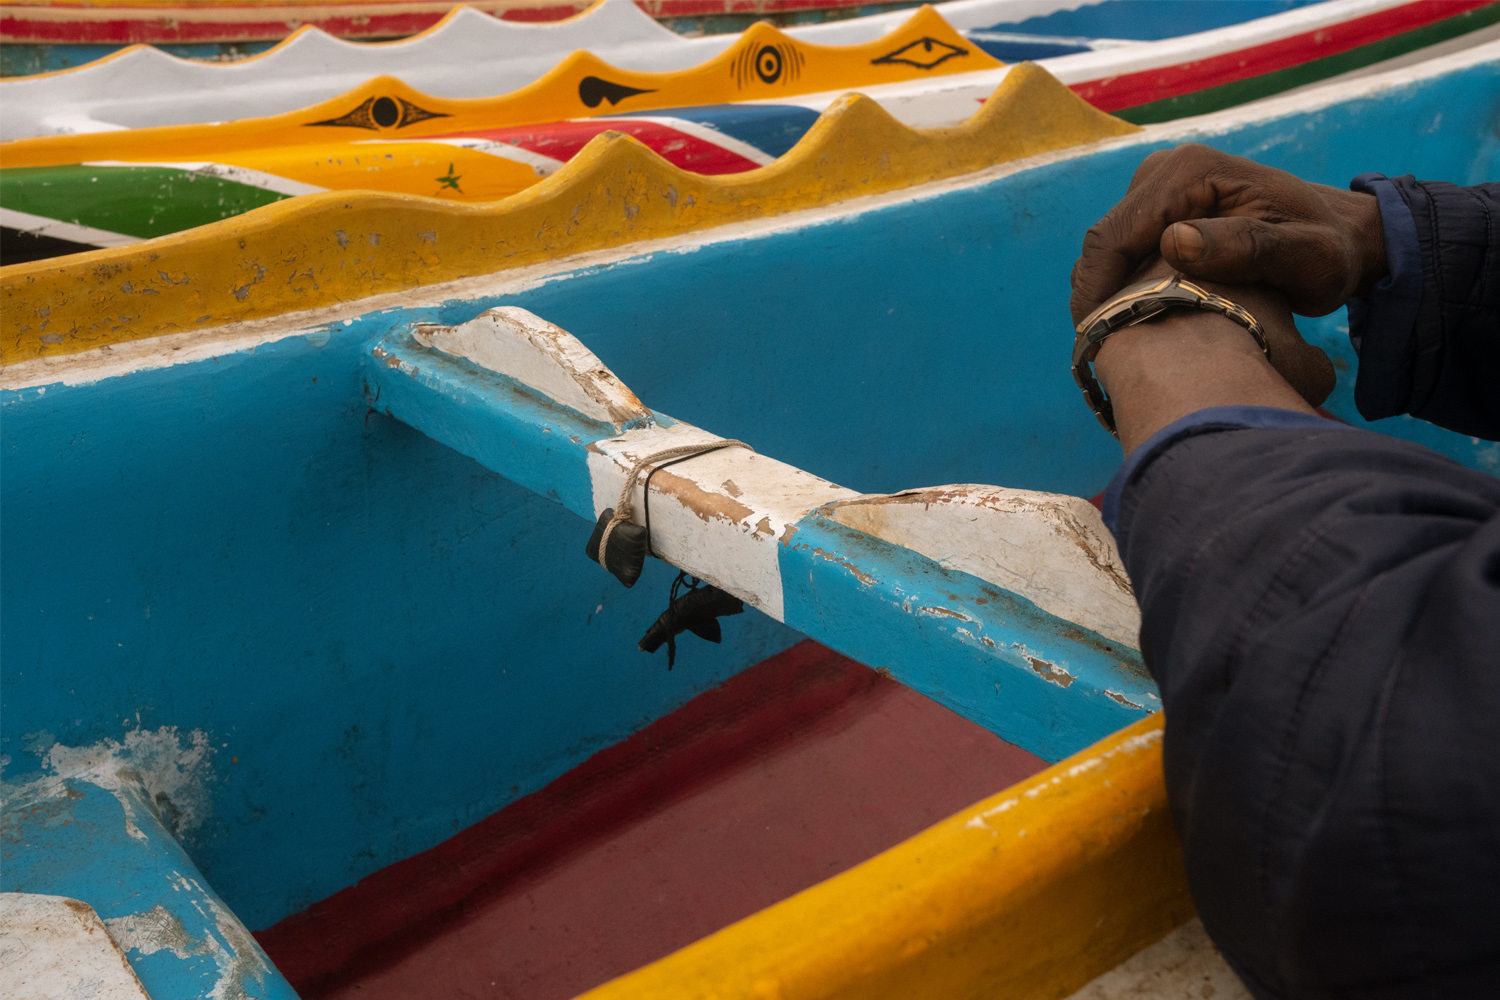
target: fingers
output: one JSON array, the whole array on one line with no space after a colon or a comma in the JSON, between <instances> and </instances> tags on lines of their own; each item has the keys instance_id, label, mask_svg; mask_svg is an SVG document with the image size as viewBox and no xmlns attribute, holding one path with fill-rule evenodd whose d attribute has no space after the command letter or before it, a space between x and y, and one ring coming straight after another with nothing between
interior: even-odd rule
<instances>
[{"instance_id":1,"label":"fingers","mask_svg":"<svg viewBox=\"0 0 1500 1000\"><path fill-rule=\"evenodd\" d=\"M1162 232L1174 222L1211 216L1218 207L1220 191L1213 178L1229 171L1264 168L1205 146L1190 144L1170 150L1160 150L1147 157L1137 169L1125 197L1085 235L1081 255L1074 267L1071 307L1075 323L1120 289L1129 275L1158 250Z\"/></svg>"},{"instance_id":2,"label":"fingers","mask_svg":"<svg viewBox=\"0 0 1500 1000\"><path fill-rule=\"evenodd\" d=\"M1191 278L1241 285L1263 283L1281 290L1287 297L1293 310L1304 315L1322 315L1339 307L1345 299L1346 251L1330 228L1310 223L1286 222L1270 223L1258 218L1241 216L1200 219L1175 223L1161 234L1159 246L1164 259Z\"/></svg>"}]
</instances>

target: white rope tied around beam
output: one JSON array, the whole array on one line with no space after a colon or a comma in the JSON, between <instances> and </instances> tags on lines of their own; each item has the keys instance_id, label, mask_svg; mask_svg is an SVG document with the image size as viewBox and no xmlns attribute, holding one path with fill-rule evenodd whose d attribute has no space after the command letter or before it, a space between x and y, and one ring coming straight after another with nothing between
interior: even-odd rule
<instances>
[{"instance_id":1,"label":"white rope tied around beam","mask_svg":"<svg viewBox=\"0 0 1500 1000\"><path fill-rule=\"evenodd\" d=\"M723 439L715 441L680 445L654 452L636 461L627 475L612 517L601 536L598 549L598 561L601 566L607 566L606 558L607 548L615 527L633 519L633 491L640 474L649 464L674 459L680 460L730 447L744 448L753 452L753 447L741 441L732 439ZM649 550L649 537L647 544Z\"/></svg>"}]
</instances>

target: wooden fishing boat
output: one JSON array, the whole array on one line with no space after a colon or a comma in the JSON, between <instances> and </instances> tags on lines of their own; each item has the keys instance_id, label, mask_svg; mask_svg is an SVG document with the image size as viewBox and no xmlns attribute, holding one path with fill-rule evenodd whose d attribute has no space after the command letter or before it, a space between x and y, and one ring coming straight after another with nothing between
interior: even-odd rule
<instances>
[{"instance_id":1,"label":"wooden fishing boat","mask_svg":"<svg viewBox=\"0 0 1500 1000\"><path fill-rule=\"evenodd\" d=\"M704 65L668 74L628 72L578 52L529 87L491 100L438 100L386 76L303 112L217 125L182 126L23 140L4 146L6 168L0 171L0 223L7 229L7 264L97 246L119 246L221 219L286 198L328 190L382 190L479 203L514 194L550 174L606 130L630 135L685 169L704 174L738 173L767 165L790 149L847 87L858 87L911 125L945 128L965 119L1004 79L1008 69L968 43L931 8L922 8L891 34L865 45L819 48L760 24ZM1424 0L1337 0L1227 29L1042 61L1088 101L1129 119L1149 121L1225 106L1439 44L1468 44L1500 18L1500 4L1479 0L1434 5Z\"/></svg>"},{"instance_id":2,"label":"wooden fishing boat","mask_svg":"<svg viewBox=\"0 0 1500 1000\"><path fill-rule=\"evenodd\" d=\"M731 997L1142 995L1139 974L1188 976L1233 998L1233 980L1195 929L1161 783L1156 694L1134 648L1134 610L1108 537L1089 503L1119 462L1066 372L1068 274L1081 232L1115 200L1146 153L1197 140L1332 184L1368 169L1459 179L1494 175L1500 42L1432 60L1186 121L1132 128L1092 111L1033 67L1019 67L972 131L938 137L891 133L823 169L868 197L813 196L803 173L778 190L682 173L629 141L604 142L516 201L476 207L401 201L335 210L326 194L140 246L0 270L0 401L6 423L0 664L6 696L1 920L59 992L106 963L122 995L326 996ZM744 604L679 635L674 664L640 650L682 569ZM631 588L583 554L590 532L625 492L654 553ZM1041 101L1072 132L994 166L1005 115ZM1353 355L1339 314L1300 324L1340 370L1329 409L1353 423ZM1379 429L1420 439L1472 467L1496 469L1497 447L1406 420ZM784 198L797 211L694 218L660 194L669 179L709 206ZM839 117L879 111L855 99Z\"/></svg>"},{"instance_id":3,"label":"wooden fishing boat","mask_svg":"<svg viewBox=\"0 0 1500 1000\"><path fill-rule=\"evenodd\" d=\"M687 37L668 30L629 0L613 0L562 21L541 23L506 21L462 6L426 31L398 42L369 44L344 41L308 23L260 56L235 62L186 60L153 46L137 45L75 70L0 80L0 98L9 110L0 126L5 138L233 120L290 112L340 95L379 75L395 76L417 91L440 98L481 98L509 92L534 82L574 50L587 50L615 67L644 72L680 71L713 58L735 42L733 32ZM1075 0L951 0L936 7L948 23L993 57L1009 62L1087 51L1103 40L1118 47L1122 38L1152 40L1226 26L1306 4L1301 0L1171 0L1170 9L1156 0L1091 0L1078 7ZM907 21L910 10L784 28L793 40L822 45L853 45L875 41Z\"/></svg>"}]
</instances>

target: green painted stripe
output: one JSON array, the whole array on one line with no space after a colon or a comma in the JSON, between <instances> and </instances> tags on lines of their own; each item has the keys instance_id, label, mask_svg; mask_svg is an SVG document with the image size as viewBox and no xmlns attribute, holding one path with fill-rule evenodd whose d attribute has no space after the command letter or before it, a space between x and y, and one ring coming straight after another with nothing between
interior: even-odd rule
<instances>
[{"instance_id":1,"label":"green painted stripe","mask_svg":"<svg viewBox=\"0 0 1500 1000\"><path fill-rule=\"evenodd\" d=\"M155 166L128 167L71 165L54 167L0 169L0 206L39 216L143 238L162 236L230 217L288 197L277 192L187 170Z\"/></svg>"},{"instance_id":2,"label":"green painted stripe","mask_svg":"<svg viewBox=\"0 0 1500 1000\"><path fill-rule=\"evenodd\" d=\"M1474 10L1335 55L1223 85L1114 112L1119 117L1136 124L1152 124L1221 110L1355 70L1469 33L1500 22L1500 3Z\"/></svg>"}]
</instances>

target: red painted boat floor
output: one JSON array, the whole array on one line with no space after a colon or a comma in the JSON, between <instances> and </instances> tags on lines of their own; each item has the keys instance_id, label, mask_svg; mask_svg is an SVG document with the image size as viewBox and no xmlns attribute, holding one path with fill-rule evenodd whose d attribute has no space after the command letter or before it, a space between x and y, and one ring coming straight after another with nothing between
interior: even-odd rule
<instances>
[{"instance_id":1,"label":"red painted boat floor","mask_svg":"<svg viewBox=\"0 0 1500 1000\"><path fill-rule=\"evenodd\" d=\"M810 641L750 669L446 843L389 868L257 936L305 998L487 997L562 1000L639 967L875 855L964 807L1042 769L1044 762L907 688Z\"/></svg>"}]
</instances>

